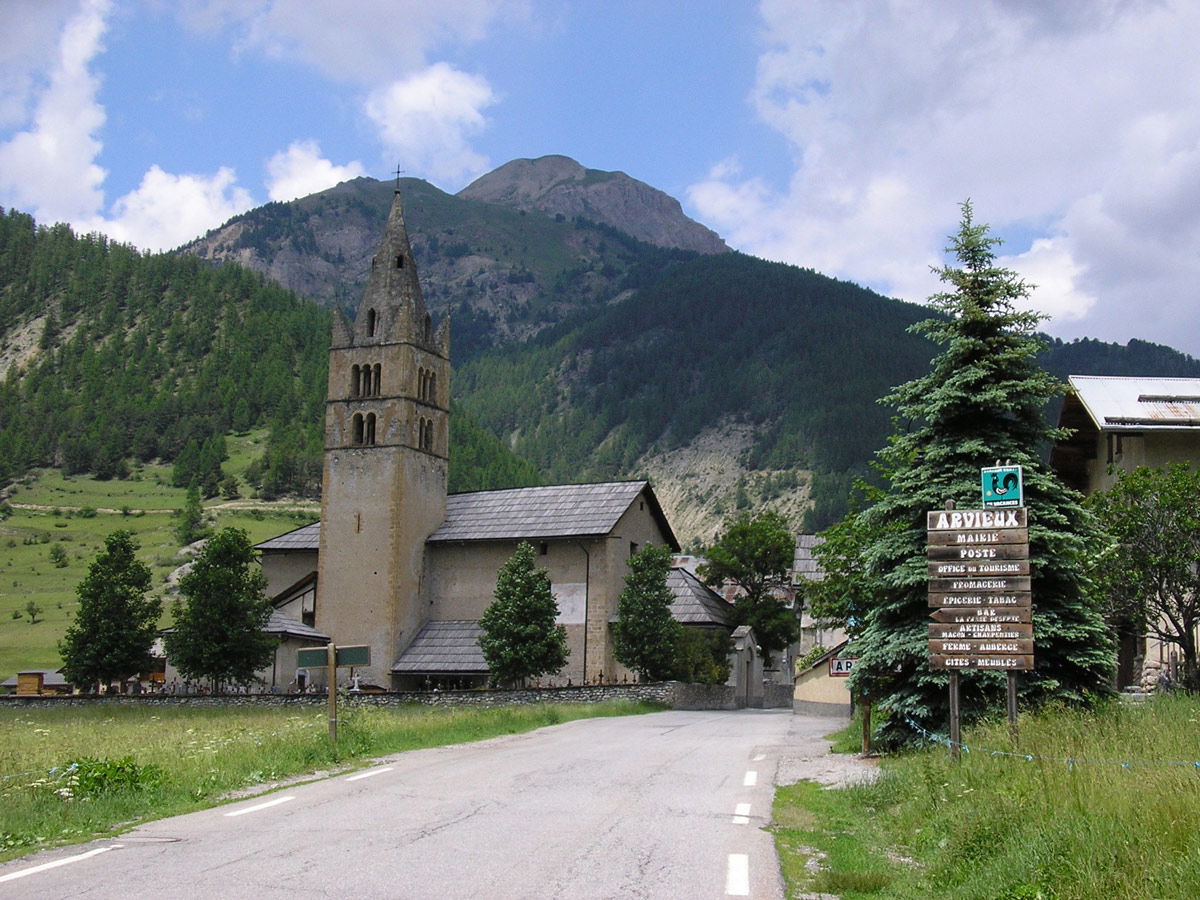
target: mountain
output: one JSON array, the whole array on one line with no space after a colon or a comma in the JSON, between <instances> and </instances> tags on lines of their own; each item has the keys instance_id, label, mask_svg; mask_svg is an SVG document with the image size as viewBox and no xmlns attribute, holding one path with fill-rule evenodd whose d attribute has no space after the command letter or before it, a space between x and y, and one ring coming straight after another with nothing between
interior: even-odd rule
<instances>
[{"instance_id":1,"label":"mountain","mask_svg":"<svg viewBox=\"0 0 1200 900\"><path fill-rule=\"evenodd\" d=\"M618 298L620 279L631 266L650 255L729 251L715 234L685 216L676 200L623 174L587 170L567 157L546 157L536 161L516 160L452 196L418 179L400 179L407 223L427 302L434 312L454 314L456 362L466 360L482 349L526 338L574 313L581 306L600 306ZM318 303L355 307L396 185L360 177L294 202L268 204L245 213L180 248L180 252L208 260L237 262Z\"/></svg>"},{"instance_id":2,"label":"mountain","mask_svg":"<svg viewBox=\"0 0 1200 900\"><path fill-rule=\"evenodd\" d=\"M730 249L715 232L685 216L678 200L623 173L588 169L566 156L551 155L533 159L514 160L479 178L458 193L460 198L507 206L520 210L537 211L552 217L581 218L608 225L643 241L660 247L690 250L704 254L724 253Z\"/></svg>"},{"instance_id":3,"label":"mountain","mask_svg":"<svg viewBox=\"0 0 1200 900\"><path fill-rule=\"evenodd\" d=\"M554 171L577 171L551 158L518 165L490 188L501 203L450 195L416 179L402 179L408 229L427 300L435 314L452 316L454 435L474 449L453 449L452 483L464 490L455 466L471 468L466 485L651 476L680 538L691 546L709 539L728 514L769 504L798 527L820 528L842 515L853 479L869 473L869 462L892 428L890 411L876 402L895 385L925 372L935 348L906 330L929 311L808 270L729 252L707 254L645 242L604 223L535 208L531 198L556 195ZM12 474L33 458L72 466L111 465L115 455L153 452L172 460L197 440L195 458L212 458L212 434L244 422L274 425L262 469L263 491L309 483L319 455L329 312L225 261L238 261L296 285L324 305L356 303L392 196L393 184L358 178L311 197L250 210L173 256L147 256L12 215L0 242L0 362L18 364L0 384L0 460ZM1049 341L1043 362L1055 374L1200 375L1200 362L1158 344ZM537 473L513 460L494 466L500 451L530 460Z\"/></svg>"}]
</instances>

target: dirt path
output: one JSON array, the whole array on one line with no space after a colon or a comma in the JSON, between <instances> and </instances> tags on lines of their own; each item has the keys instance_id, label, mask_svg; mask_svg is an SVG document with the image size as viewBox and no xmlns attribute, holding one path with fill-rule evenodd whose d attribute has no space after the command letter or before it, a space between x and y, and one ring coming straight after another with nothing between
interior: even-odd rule
<instances>
[{"instance_id":1,"label":"dirt path","mask_svg":"<svg viewBox=\"0 0 1200 900\"><path fill-rule=\"evenodd\" d=\"M829 786L844 786L855 783L875 780L879 773L876 759L865 759L855 754L829 753L831 743L825 736L843 727L846 721L839 717L824 717L795 715L788 733L787 746L781 753L775 780L776 785L787 785L806 780Z\"/></svg>"}]
</instances>

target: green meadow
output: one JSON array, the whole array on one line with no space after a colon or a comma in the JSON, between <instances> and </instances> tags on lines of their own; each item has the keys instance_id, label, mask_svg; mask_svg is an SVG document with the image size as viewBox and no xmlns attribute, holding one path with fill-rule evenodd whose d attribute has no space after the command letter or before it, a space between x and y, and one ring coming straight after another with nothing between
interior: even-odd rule
<instances>
[{"instance_id":1,"label":"green meadow","mask_svg":"<svg viewBox=\"0 0 1200 900\"><path fill-rule=\"evenodd\" d=\"M138 557L150 567L160 592L165 592L168 575L185 561L174 533L175 513L184 506L186 490L171 486L171 466L149 465L136 468L128 480L99 481L91 478L65 477L56 469L37 470L7 489L6 505L0 508L0 681L23 669L56 668L61 664L56 646L77 609L75 590L108 535L119 528L133 532L142 546ZM243 482L241 498L232 501L217 497L203 503L214 528L233 526L245 529L253 541L260 541L317 519L320 507L312 502L257 501ZM262 453L263 432L228 438L229 459L224 465L225 471L241 477L250 461ZM32 622L26 608L31 602L41 610ZM170 597L164 604L163 626L169 624Z\"/></svg>"},{"instance_id":2,"label":"green meadow","mask_svg":"<svg viewBox=\"0 0 1200 900\"><path fill-rule=\"evenodd\" d=\"M777 789L774 811L776 841L791 897L813 891L845 898L951 898L963 900L1135 900L1195 897L1200 873L1200 698L1168 695L1143 704L1112 703L1090 712L1056 709L1021 718L1018 742L1011 742L1006 721L998 721L965 730L963 742L969 750L956 763L943 745L882 759L880 778L875 784L831 791L807 782Z\"/></svg>"}]
</instances>

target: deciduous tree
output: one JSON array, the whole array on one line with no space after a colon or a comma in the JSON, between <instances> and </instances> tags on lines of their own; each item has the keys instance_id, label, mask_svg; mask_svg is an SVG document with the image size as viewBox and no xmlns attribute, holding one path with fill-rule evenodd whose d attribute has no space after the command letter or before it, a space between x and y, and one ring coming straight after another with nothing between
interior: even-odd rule
<instances>
[{"instance_id":1,"label":"deciduous tree","mask_svg":"<svg viewBox=\"0 0 1200 900\"><path fill-rule=\"evenodd\" d=\"M147 596L151 586L150 568L136 558L137 544L130 531L116 531L106 538L104 548L90 565L87 574L76 590L79 606L59 645L65 678L79 687L124 680L150 668L150 653L162 607L159 598Z\"/></svg>"},{"instance_id":2,"label":"deciduous tree","mask_svg":"<svg viewBox=\"0 0 1200 900\"><path fill-rule=\"evenodd\" d=\"M1200 618L1200 473L1185 463L1174 463L1162 468L1141 467L1120 474L1113 488L1089 497L1089 505L1096 511L1112 540L1097 559L1096 574L1113 627L1130 627L1178 647L1184 664L1183 684L1191 691L1200 690L1196 635Z\"/></svg>"},{"instance_id":3,"label":"deciduous tree","mask_svg":"<svg viewBox=\"0 0 1200 900\"><path fill-rule=\"evenodd\" d=\"M181 599L173 605L174 627L164 637L168 658L186 679L207 679L215 689L224 684L250 685L256 678L256 672L270 664L278 640L263 631L273 607L263 592L266 583L246 532L235 528L225 528L207 541L191 568L180 580Z\"/></svg>"},{"instance_id":4,"label":"deciduous tree","mask_svg":"<svg viewBox=\"0 0 1200 900\"><path fill-rule=\"evenodd\" d=\"M799 636L799 623L791 604L778 597L777 592L790 588L790 576L795 554L795 539L785 519L778 513L768 510L754 516L744 513L727 523L725 530L704 552L706 560L697 570L700 578L713 588L719 588L730 581L742 590L734 603L737 622L753 628L765 661L769 662L772 655L787 648Z\"/></svg>"},{"instance_id":5,"label":"deciduous tree","mask_svg":"<svg viewBox=\"0 0 1200 900\"><path fill-rule=\"evenodd\" d=\"M502 684L522 684L527 678L559 672L567 662L566 627L556 624L559 608L552 592L547 572L534 567L534 547L527 542L521 542L513 555L499 570L493 603L486 609L479 623L483 631L479 643L492 676Z\"/></svg>"},{"instance_id":6,"label":"deciduous tree","mask_svg":"<svg viewBox=\"0 0 1200 900\"><path fill-rule=\"evenodd\" d=\"M614 656L619 662L638 673L642 681L664 680L670 676L674 665L679 625L672 616L670 608L674 598L667 584L672 556L667 546L648 545L629 558L630 571L625 578L625 587L617 600L617 619L613 626Z\"/></svg>"}]
</instances>

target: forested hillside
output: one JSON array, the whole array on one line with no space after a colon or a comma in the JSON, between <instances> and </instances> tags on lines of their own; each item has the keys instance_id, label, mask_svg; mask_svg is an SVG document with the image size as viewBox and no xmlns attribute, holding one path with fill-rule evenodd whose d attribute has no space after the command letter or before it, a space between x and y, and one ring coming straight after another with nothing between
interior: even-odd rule
<instances>
[{"instance_id":1,"label":"forested hillside","mask_svg":"<svg viewBox=\"0 0 1200 900\"><path fill-rule=\"evenodd\" d=\"M268 449L254 471L259 493L268 498L283 494L316 495L319 490L330 312L237 265L211 265L191 256L149 255L97 235L77 236L66 226L38 227L29 215L8 211L0 217L0 477L7 482L33 466L58 466L68 473L91 472L103 478L123 477L130 461L174 460L176 482L184 486L194 479L211 494L218 490L224 434L269 425ZM453 480L459 489L534 483L537 473L462 414L452 434Z\"/></svg>"}]
</instances>

